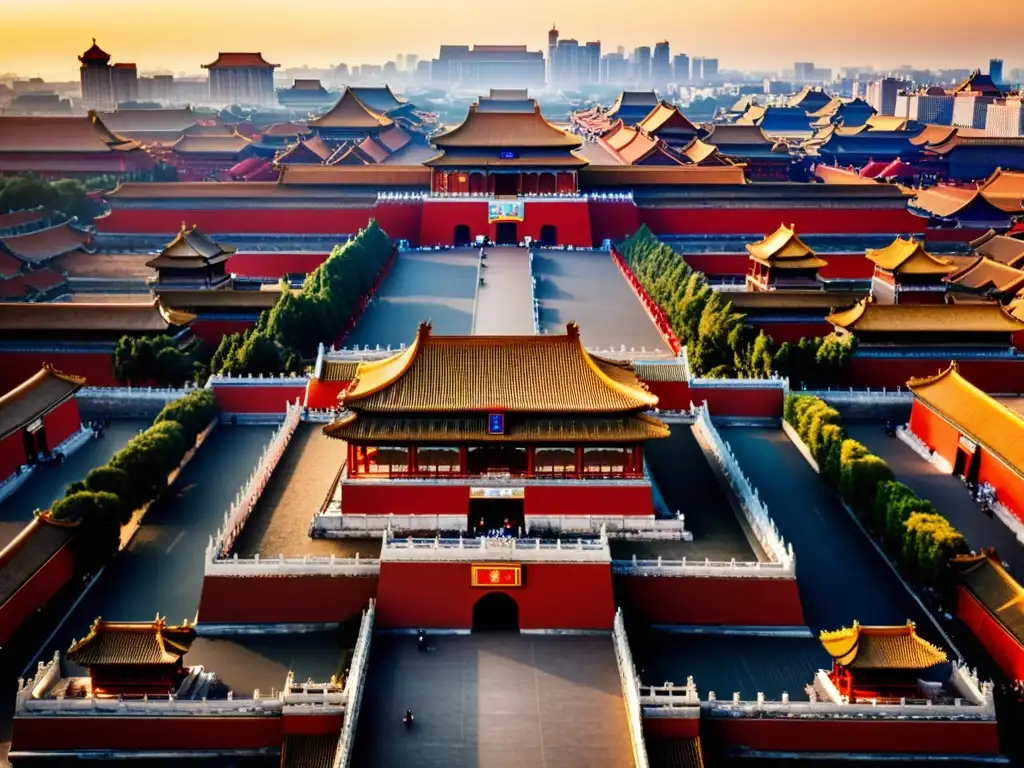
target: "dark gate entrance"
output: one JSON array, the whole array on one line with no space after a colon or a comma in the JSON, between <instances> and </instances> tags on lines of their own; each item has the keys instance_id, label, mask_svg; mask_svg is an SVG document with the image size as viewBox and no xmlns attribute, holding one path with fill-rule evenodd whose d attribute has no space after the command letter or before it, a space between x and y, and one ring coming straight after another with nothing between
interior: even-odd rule
<instances>
[{"instance_id":1,"label":"dark gate entrance","mask_svg":"<svg viewBox=\"0 0 1024 768\"><path fill-rule=\"evenodd\" d=\"M542 225L540 232L540 244L543 246L552 247L557 244L557 226L548 224L550 225Z\"/></svg>"},{"instance_id":2,"label":"dark gate entrance","mask_svg":"<svg viewBox=\"0 0 1024 768\"><path fill-rule=\"evenodd\" d=\"M469 225L461 224L455 226L453 239L455 247L467 247L470 243L471 237Z\"/></svg>"},{"instance_id":3,"label":"dark gate entrance","mask_svg":"<svg viewBox=\"0 0 1024 768\"><path fill-rule=\"evenodd\" d=\"M524 527L524 499L493 499L481 498L479 499L470 499L468 518L468 529L478 535L487 535L491 532L501 530L507 535L519 537Z\"/></svg>"},{"instance_id":4,"label":"dark gate entrance","mask_svg":"<svg viewBox=\"0 0 1024 768\"><path fill-rule=\"evenodd\" d=\"M496 226L496 242L500 245L515 245L518 243L517 230L517 226L515 222L499 222Z\"/></svg>"},{"instance_id":5,"label":"dark gate entrance","mask_svg":"<svg viewBox=\"0 0 1024 768\"><path fill-rule=\"evenodd\" d=\"M518 183L518 174L506 174L499 173L491 175L494 182L494 196L515 196L519 194Z\"/></svg>"},{"instance_id":6,"label":"dark gate entrance","mask_svg":"<svg viewBox=\"0 0 1024 768\"><path fill-rule=\"evenodd\" d=\"M477 632L512 631L519 632L518 617L518 606L515 600L508 594L504 592L489 592L480 598L474 605L472 631Z\"/></svg>"}]
</instances>

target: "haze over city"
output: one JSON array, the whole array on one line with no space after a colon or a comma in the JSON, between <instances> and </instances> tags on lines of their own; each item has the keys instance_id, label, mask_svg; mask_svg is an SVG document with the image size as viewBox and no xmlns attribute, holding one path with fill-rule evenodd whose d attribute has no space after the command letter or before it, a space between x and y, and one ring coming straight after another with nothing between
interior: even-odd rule
<instances>
[{"instance_id":1,"label":"haze over city","mask_svg":"<svg viewBox=\"0 0 1024 768\"><path fill-rule=\"evenodd\" d=\"M565 36L601 41L607 51L621 45L629 49L668 38L676 51L719 57L726 69L780 69L796 60L812 60L826 66L869 65L881 70L909 63L917 67L973 67L1002 54L1009 69L1022 64L1012 56L1020 48L1016 35L1024 22L1024 5L1018 0L976 0L970 14L954 12L959 6L945 0L859 0L854 4L824 4L807 0L719 0L715 3L687 4L663 0L632 6L617 0L590 0L578 14L540 0L523 0L508 6L453 0L390 0L384 3L352 4L313 0L290 6L275 0L180 0L172 6L150 0L97 0L40 0L34 3L4 3L4 45L0 47L0 72L70 79L77 74L76 56L94 36L120 60L137 62L141 70L196 72L222 50L259 50L281 66L325 66L336 63L380 63L401 53L432 57L442 43L526 44L532 49L543 49L546 32L554 21Z\"/></svg>"}]
</instances>

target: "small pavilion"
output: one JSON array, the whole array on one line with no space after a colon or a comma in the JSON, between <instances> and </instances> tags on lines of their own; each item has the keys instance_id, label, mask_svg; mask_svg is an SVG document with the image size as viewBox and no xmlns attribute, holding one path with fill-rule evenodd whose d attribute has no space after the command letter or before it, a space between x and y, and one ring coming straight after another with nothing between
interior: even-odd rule
<instances>
[{"instance_id":1,"label":"small pavilion","mask_svg":"<svg viewBox=\"0 0 1024 768\"><path fill-rule=\"evenodd\" d=\"M156 270L158 275L150 281L154 292L159 294L163 288L176 290L187 289L217 289L231 286L231 276L226 271L226 262L237 250L230 246L223 246L203 234L194 225L190 230L183 221L180 232L160 253L157 257L147 262L146 266Z\"/></svg>"},{"instance_id":2,"label":"small pavilion","mask_svg":"<svg viewBox=\"0 0 1024 768\"><path fill-rule=\"evenodd\" d=\"M957 266L945 258L934 256L925 250L923 243L912 238L905 239L898 237L887 247L880 249L867 249L866 256L874 265L872 280L872 297L876 302L885 304L916 303L945 303L947 285L942 279L957 270Z\"/></svg>"},{"instance_id":3,"label":"small pavilion","mask_svg":"<svg viewBox=\"0 0 1024 768\"><path fill-rule=\"evenodd\" d=\"M751 268L746 277L747 290L768 291L791 289L820 290L824 287L818 276L818 270L827 265L826 261L818 257L796 234L794 225L780 225L779 229L762 240L746 245L751 261Z\"/></svg>"}]
</instances>

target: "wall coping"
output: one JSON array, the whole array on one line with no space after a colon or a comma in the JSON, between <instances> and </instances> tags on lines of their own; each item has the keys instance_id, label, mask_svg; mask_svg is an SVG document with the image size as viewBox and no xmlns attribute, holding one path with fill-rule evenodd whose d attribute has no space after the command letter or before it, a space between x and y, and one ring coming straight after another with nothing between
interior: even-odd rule
<instances>
[{"instance_id":1,"label":"wall coping","mask_svg":"<svg viewBox=\"0 0 1024 768\"><path fill-rule=\"evenodd\" d=\"M288 376L265 376L261 374L254 376L250 373L246 376L231 376L227 374L214 374L210 376L205 384L205 388L210 389L220 386L304 386L309 382L309 377L292 374Z\"/></svg>"},{"instance_id":2,"label":"wall coping","mask_svg":"<svg viewBox=\"0 0 1024 768\"><path fill-rule=\"evenodd\" d=\"M613 642L622 690L625 701L634 760L634 765L638 768L649 768L649 763L642 726L642 713L639 694L639 682L625 629L622 608L617 608L613 623Z\"/></svg>"},{"instance_id":3,"label":"wall coping","mask_svg":"<svg viewBox=\"0 0 1024 768\"><path fill-rule=\"evenodd\" d=\"M370 599L368 608L363 611L360 627L345 687L346 711L332 768L348 768L351 762L359 713L367 672L371 648L375 614L375 599Z\"/></svg>"},{"instance_id":4,"label":"wall coping","mask_svg":"<svg viewBox=\"0 0 1024 768\"><path fill-rule=\"evenodd\" d=\"M381 562L471 562L489 561L590 563L611 563L611 558L606 532L603 527L599 539L578 539L574 542L559 539L553 540L501 538L459 539L445 539L438 537L431 539L394 539L385 534L381 555Z\"/></svg>"}]
</instances>

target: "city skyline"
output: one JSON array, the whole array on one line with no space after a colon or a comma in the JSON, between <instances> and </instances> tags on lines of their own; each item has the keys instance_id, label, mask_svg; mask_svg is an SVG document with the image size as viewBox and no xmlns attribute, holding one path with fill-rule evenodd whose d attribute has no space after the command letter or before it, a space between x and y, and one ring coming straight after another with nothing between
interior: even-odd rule
<instances>
[{"instance_id":1,"label":"city skyline","mask_svg":"<svg viewBox=\"0 0 1024 768\"><path fill-rule=\"evenodd\" d=\"M189 23L168 23L168 13L151 0L101 0L87 5L77 0L40 0L36 4L5 9L6 42L0 50L0 73L77 80L78 56L95 38L118 61L134 61L141 70L196 74L221 51L259 51L283 68L324 67L334 64L382 63L403 54L433 57L441 44L526 44L531 50L545 50L547 30L554 21L563 37L601 41L605 53L622 45L628 50L667 39L675 52L720 58L723 69L783 70L797 61L812 61L823 67L869 66L885 71L907 63L919 68L984 68L990 58L1004 58L1007 71L1021 66L1012 23L992 24L992 18L1024 19L1019 0L977 0L984 12L963 17L940 13L936 7L953 4L911 0L896 5L887 0L861 0L855 9L823 6L803 0L779 0L771 5L750 0L725 0L700 10L699 26L687 14L666 13L677 6L653 4L635 18L624 18L617 0L592 0L584 17L576 20L539 0L520 0L511 16L496 24L493 7L459 0L434 0L422 14L408 11L425 6L417 0L391 0L389 11L380 6L341 8L328 0L312 0L282 15L280 3L263 0L221 0L213 13L208 2L179 0L173 13ZM320 24L316 21L328 14L345 23ZM791 19L806 16L808 26L796 28ZM740 27L734 23L739 13L746 22ZM151 8L152 23L144 17Z\"/></svg>"}]
</instances>

